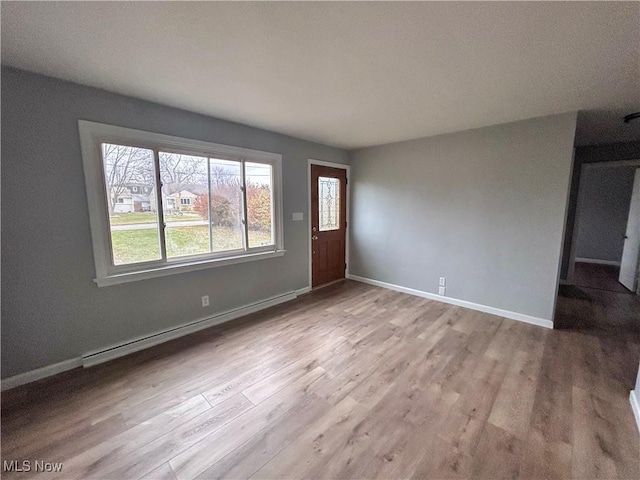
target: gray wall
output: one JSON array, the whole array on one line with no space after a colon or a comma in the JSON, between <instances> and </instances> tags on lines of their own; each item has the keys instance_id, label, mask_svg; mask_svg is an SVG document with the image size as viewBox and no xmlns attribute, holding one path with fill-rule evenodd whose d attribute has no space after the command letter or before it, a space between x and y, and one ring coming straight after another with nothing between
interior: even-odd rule
<instances>
[{"instance_id":1,"label":"gray wall","mask_svg":"<svg viewBox=\"0 0 640 480\"><path fill-rule=\"evenodd\" d=\"M617 167L613 168L586 168L582 180L582 202L576 240L576 257L620 262L622 254L635 172L638 167Z\"/></svg>"},{"instance_id":2,"label":"gray wall","mask_svg":"<svg viewBox=\"0 0 640 480\"><path fill-rule=\"evenodd\" d=\"M439 276L447 276L447 296L545 319L552 319L571 170L576 114L572 113L358 150L352 153L352 216L350 270L353 274L437 294Z\"/></svg>"},{"instance_id":3,"label":"gray wall","mask_svg":"<svg viewBox=\"0 0 640 480\"><path fill-rule=\"evenodd\" d=\"M570 257L571 246L575 225L575 221L581 166L586 163L615 161L640 159L640 142L631 142L611 144L577 147L575 151L569 202L567 212L561 273L561 278L566 280L567 276Z\"/></svg>"},{"instance_id":4,"label":"gray wall","mask_svg":"<svg viewBox=\"0 0 640 480\"><path fill-rule=\"evenodd\" d=\"M307 158L314 158L343 163L349 162L346 151L53 79L3 67L2 76L2 378L75 357L86 352L308 286L307 189ZM77 125L77 119L82 119L278 153L283 155L285 257L271 259L101 288L93 283L94 271L88 214ZM291 222L292 212L305 212L305 222ZM200 307L200 296L210 294L211 306L204 309Z\"/></svg>"}]
</instances>

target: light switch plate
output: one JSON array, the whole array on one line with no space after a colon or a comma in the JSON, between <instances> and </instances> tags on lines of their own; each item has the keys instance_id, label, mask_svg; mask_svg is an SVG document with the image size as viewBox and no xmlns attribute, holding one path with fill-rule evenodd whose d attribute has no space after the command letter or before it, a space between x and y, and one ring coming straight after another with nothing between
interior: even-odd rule
<instances>
[{"instance_id":1,"label":"light switch plate","mask_svg":"<svg viewBox=\"0 0 640 480\"><path fill-rule=\"evenodd\" d=\"M292 215L292 220L295 221L302 221L304 218L304 216L302 212L294 212Z\"/></svg>"}]
</instances>

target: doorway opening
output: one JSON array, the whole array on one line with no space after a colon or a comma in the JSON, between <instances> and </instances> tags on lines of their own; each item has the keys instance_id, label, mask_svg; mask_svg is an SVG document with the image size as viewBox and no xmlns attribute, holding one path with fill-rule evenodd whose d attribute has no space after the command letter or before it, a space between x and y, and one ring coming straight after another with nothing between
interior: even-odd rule
<instances>
[{"instance_id":1,"label":"doorway opening","mask_svg":"<svg viewBox=\"0 0 640 480\"><path fill-rule=\"evenodd\" d=\"M345 165L315 160L309 160L309 217L309 283L312 289L344 279L347 275L348 257L348 237L347 233L349 208L348 181L350 167Z\"/></svg>"},{"instance_id":2,"label":"doorway opening","mask_svg":"<svg viewBox=\"0 0 640 480\"><path fill-rule=\"evenodd\" d=\"M577 204L573 232L570 245L567 278L559 287L554 320L554 328L572 330L596 335L601 343L617 339L634 343L640 342L640 298L638 285L640 242L640 160L582 163L577 196Z\"/></svg>"},{"instance_id":3,"label":"doorway opening","mask_svg":"<svg viewBox=\"0 0 640 480\"><path fill-rule=\"evenodd\" d=\"M567 283L577 287L603 290L620 293L634 294L639 291L638 280L640 252L640 159L629 161L582 164L580 179L576 215L569 264Z\"/></svg>"}]
</instances>

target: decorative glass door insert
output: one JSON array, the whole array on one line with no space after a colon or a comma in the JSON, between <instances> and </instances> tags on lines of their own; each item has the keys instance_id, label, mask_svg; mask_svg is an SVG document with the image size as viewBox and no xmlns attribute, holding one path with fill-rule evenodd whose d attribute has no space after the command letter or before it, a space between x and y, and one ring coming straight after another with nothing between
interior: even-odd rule
<instances>
[{"instance_id":1,"label":"decorative glass door insert","mask_svg":"<svg viewBox=\"0 0 640 480\"><path fill-rule=\"evenodd\" d=\"M336 178L326 177L319 176L318 180L319 200L319 231L339 230L340 226L340 180Z\"/></svg>"}]
</instances>

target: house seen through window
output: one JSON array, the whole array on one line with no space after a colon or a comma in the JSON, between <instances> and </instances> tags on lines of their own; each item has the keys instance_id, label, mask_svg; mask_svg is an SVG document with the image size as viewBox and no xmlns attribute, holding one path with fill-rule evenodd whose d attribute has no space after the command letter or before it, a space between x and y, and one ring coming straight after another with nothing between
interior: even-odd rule
<instances>
[{"instance_id":1,"label":"house seen through window","mask_svg":"<svg viewBox=\"0 0 640 480\"><path fill-rule=\"evenodd\" d=\"M90 219L97 285L103 286L242 262L262 260L284 255L282 215L282 199L281 154L207 142L80 120L79 126Z\"/></svg>"},{"instance_id":2,"label":"house seen through window","mask_svg":"<svg viewBox=\"0 0 640 480\"><path fill-rule=\"evenodd\" d=\"M248 248L274 245L272 205L272 165L159 151L157 165L153 150L104 142L101 146L106 190L109 194L109 216L113 265L122 265L161 259L163 241L168 259L179 257L220 252L243 251ZM160 171L163 228L159 228L158 195L156 191L156 168Z\"/></svg>"}]
</instances>

